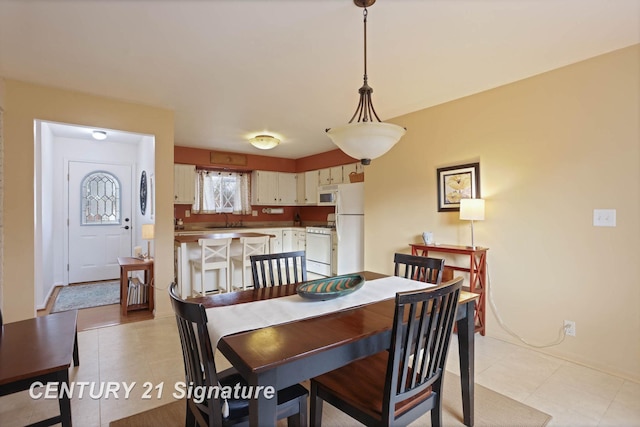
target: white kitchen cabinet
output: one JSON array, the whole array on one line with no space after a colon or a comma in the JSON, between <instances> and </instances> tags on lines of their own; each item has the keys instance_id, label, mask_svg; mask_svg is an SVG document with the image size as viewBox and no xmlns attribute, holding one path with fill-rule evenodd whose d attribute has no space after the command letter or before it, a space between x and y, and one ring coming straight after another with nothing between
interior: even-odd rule
<instances>
[{"instance_id":1,"label":"white kitchen cabinet","mask_svg":"<svg viewBox=\"0 0 640 427\"><path fill-rule=\"evenodd\" d=\"M195 165L181 164L174 164L174 204L193 204L195 201L196 173L196 169Z\"/></svg>"},{"instance_id":2,"label":"white kitchen cabinet","mask_svg":"<svg viewBox=\"0 0 640 427\"><path fill-rule=\"evenodd\" d=\"M330 176L331 184L340 184L344 182L343 170L343 166L342 165L340 166L331 167L330 170Z\"/></svg>"},{"instance_id":3,"label":"white kitchen cabinet","mask_svg":"<svg viewBox=\"0 0 640 427\"><path fill-rule=\"evenodd\" d=\"M270 239L269 244L270 253L279 253L283 252L283 229L279 228L277 229L264 229L260 231L261 233L273 235Z\"/></svg>"},{"instance_id":4,"label":"white kitchen cabinet","mask_svg":"<svg viewBox=\"0 0 640 427\"><path fill-rule=\"evenodd\" d=\"M343 178L345 183L350 183L350 180L349 175L352 173L363 173L364 171L364 167L360 162L356 162L351 164L343 165Z\"/></svg>"},{"instance_id":5,"label":"white kitchen cabinet","mask_svg":"<svg viewBox=\"0 0 640 427\"><path fill-rule=\"evenodd\" d=\"M318 178L319 174L318 170L303 172L296 174L296 205L317 205L317 196Z\"/></svg>"},{"instance_id":6,"label":"white kitchen cabinet","mask_svg":"<svg viewBox=\"0 0 640 427\"><path fill-rule=\"evenodd\" d=\"M252 174L252 205L284 205L291 206L296 204L296 173L265 171L254 171Z\"/></svg>"},{"instance_id":7,"label":"white kitchen cabinet","mask_svg":"<svg viewBox=\"0 0 640 427\"><path fill-rule=\"evenodd\" d=\"M277 172L278 180L278 187L277 191L278 195L278 204L281 205L291 206L296 205L296 196L297 192L296 181L296 173Z\"/></svg>"},{"instance_id":8,"label":"white kitchen cabinet","mask_svg":"<svg viewBox=\"0 0 640 427\"><path fill-rule=\"evenodd\" d=\"M319 179L319 173L316 169L315 171L309 171L305 172L305 189L304 204L317 205L317 195Z\"/></svg>"},{"instance_id":9,"label":"white kitchen cabinet","mask_svg":"<svg viewBox=\"0 0 640 427\"><path fill-rule=\"evenodd\" d=\"M306 231L302 230L294 230L292 234L293 234L293 243L292 241L294 251L302 251L306 250Z\"/></svg>"},{"instance_id":10,"label":"white kitchen cabinet","mask_svg":"<svg viewBox=\"0 0 640 427\"><path fill-rule=\"evenodd\" d=\"M327 185L331 184L331 169L329 168L324 168L326 169L322 169L318 170L319 184L320 185Z\"/></svg>"},{"instance_id":11,"label":"white kitchen cabinet","mask_svg":"<svg viewBox=\"0 0 640 427\"><path fill-rule=\"evenodd\" d=\"M285 228L286 229L282 229L282 252L288 252L293 251L293 231L294 230Z\"/></svg>"},{"instance_id":12,"label":"white kitchen cabinet","mask_svg":"<svg viewBox=\"0 0 640 427\"><path fill-rule=\"evenodd\" d=\"M305 172L301 172L296 174L296 205L305 205L305 189L306 189L305 185L306 181L305 176Z\"/></svg>"},{"instance_id":13,"label":"white kitchen cabinet","mask_svg":"<svg viewBox=\"0 0 640 427\"><path fill-rule=\"evenodd\" d=\"M343 165L322 169L319 170L319 184L321 185L340 184L344 182L343 171Z\"/></svg>"},{"instance_id":14,"label":"white kitchen cabinet","mask_svg":"<svg viewBox=\"0 0 640 427\"><path fill-rule=\"evenodd\" d=\"M252 185L252 192L251 196L253 205L273 205L277 204L277 189L278 183L277 172L267 171L254 171L252 174L251 187Z\"/></svg>"},{"instance_id":15,"label":"white kitchen cabinet","mask_svg":"<svg viewBox=\"0 0 640 427\"><path fill-rule=\"evenodd\" d=\"M284 228L282 230L282 252L298 251L306 249L306 231L304 230Z\"/></svg>"}]
</instances>

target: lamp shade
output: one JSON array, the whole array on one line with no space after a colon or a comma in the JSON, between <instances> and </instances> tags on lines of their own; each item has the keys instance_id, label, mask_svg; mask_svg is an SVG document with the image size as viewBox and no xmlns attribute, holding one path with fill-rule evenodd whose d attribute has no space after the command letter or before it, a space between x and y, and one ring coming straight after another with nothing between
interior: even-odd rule
<instances>
[{"instance_id":1,"label":"lamp shade","mask_svg":"<svg viewBox=\"0 0 640 427\"><path fill-rule=\"evenodd\" d=\"M265 150L271 149L275 147L280 143L279 139L269 135L257 135L248 141L255 147L260 149Z\"/></svg>"},{"instance_id":2,"label":"lamp shade","mask_svg":"<svg viewBox=\"0 0 640 427\"><path fill-rule=\"evenodd\" d=\"M142 231L142 239L147 240L155 239L154 238L154 224L144 224L143 223L141 233Z\"/></svg>"},{"instance_id":3,"label":"lamp shade","mask_svg":"<svg viewBox=\"0 0 640 427\"><path fill-rule=\"evenodd\" d=\"M460 200L460 214L459 218L462 220L484 220L485 212L485 201L482 199L474 199L466 198Z\"/></svg>"},{"instance_id":4,"label":"lamp shade","mask_svg":"<svg viewBox=\"0 0 640 427\"><path fill-rule=\"evenodd\" d=\"M380 157L392 148L406 132L404 128L395 124L380 122L358 122L345 125L327 130L327 134L336 145L344 152L351 157L357 159L374 159Z\"/></svg>"}]
</instances>

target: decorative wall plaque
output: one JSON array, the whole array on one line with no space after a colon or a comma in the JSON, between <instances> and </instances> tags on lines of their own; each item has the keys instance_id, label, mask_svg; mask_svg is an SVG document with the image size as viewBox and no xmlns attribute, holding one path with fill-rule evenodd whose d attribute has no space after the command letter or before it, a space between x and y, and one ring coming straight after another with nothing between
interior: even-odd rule
<instances>
[{"instance_id":1,"label":"decorative wall plaque","mask_svg":"<svg viewBox=\"0 0 640 427\"><path fill-rule=\"evenodd\" d=\"M147 180L146 171L142 171L140 182L140 203L141 215L145 215L147 203Z\"/></svg>"},{"instance_id":2,"label":"decorative wall plaque","mask_svg":"<svg viewBox=\"0 0 640 427\"><path fill-rule=\"evenodd\" d=\"M219 152L210 152L210 163L213 164L243 166L247 166L247 156L244 154L233 153Z\"/></svg>"}]
</instances>

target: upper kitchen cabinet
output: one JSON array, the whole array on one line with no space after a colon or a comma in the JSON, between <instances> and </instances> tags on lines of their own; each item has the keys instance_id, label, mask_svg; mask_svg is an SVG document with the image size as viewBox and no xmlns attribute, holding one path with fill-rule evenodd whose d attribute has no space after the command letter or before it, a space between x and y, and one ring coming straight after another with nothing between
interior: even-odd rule
<instances>
[{"instance_id":1,"label":"upper kitchen cabinet","mask_svg":"<svg viewBox=\"0 0 640 427\"><path fill-rule=\"evenodd\" d=\"M297 193L296 180L296 174L292 173L278 172L278 204L290 206L292 205L296 205L296 197Z\"/></svg>"},{"instance_id":2,"label":"upper kitchen cabinet","mask_svg":"<svg viewBox=\"0 0 640 427\"><path fill-rule=\"evenodd\" d=\"M297 174L296 178L297 182L296 185L297 189L296 204L299 205L317 205L317 189L319 181L319 173L318 169L313 171L301 172Z\"/></svg>"},{"instance_id":3,"label":"upper kitchen cabinet","mask_svg":"<svg viewBox=\"0 0 640 427\"><path fill-rule=\"evenodd\" d=\"M326 185L335 184L350 183L349 175L353 172L358 173L364 172L363 165L359 162L355 163L332 167L319 170L319 185Z\"/></svg>"},{"instance_id":4,"label":"upper kitchen cabinet","mask_svg":"<svg viewBox=\"0 0 640 427\"><path fill-rule=\"evenodd\" d=\"M296 173L264 171L254 171L252 174L252 204L257 205L296 205Z\"/></svg>"},{"instance_id":5,"label":"upper kitchen cabinet","mask_svg":"<svg viewBox=\"0 0 640 427\"><path fill-rule=\"evenodd\" d=\"M343 166L336 166L331 168L319 169L319 185L341 184L341 183L345 182L343 178Z\"/></svg>"},{"instance_id":6,"label":"upper kitchen cabinet","mask_svg":"<svg viewBox=\"0 0 640 427\"><path fill-rule=\"evenodd\" d=\"M181 164L174 164L174 204L193 204L195 201L196 173L196 169L195 165Z\"/></svg>"},{"instance_id":7,"label":"upper kitchen cabinet","mask_svg":"<svg viewBox=\"0 0 640 427\"><path fill-rule=\"evenodd\" d=\"M356 162L351 164L343 165L343 172L344 182L349 184L350 180L349 175L352 173L363 173L364 171L364 167L360 162Z\"/></svg>"}]
</instances>

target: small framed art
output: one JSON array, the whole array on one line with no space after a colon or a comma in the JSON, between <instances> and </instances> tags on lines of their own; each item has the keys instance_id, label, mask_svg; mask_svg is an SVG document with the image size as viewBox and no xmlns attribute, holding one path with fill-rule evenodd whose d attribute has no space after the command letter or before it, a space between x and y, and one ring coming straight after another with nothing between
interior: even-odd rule
<instances>
[{"instance_id":1,"label":"small framed art","mask_svg":"<svg viewBox=\"0 0 640 427\"><path fill-rule=\"evenodd\" d=\"M438 212L459 211L460 207L460 200L464 198L480 198L480 182L479 163L472 163L462 165L446 167L437 169Z\"/></svg>"}]
</instances>

